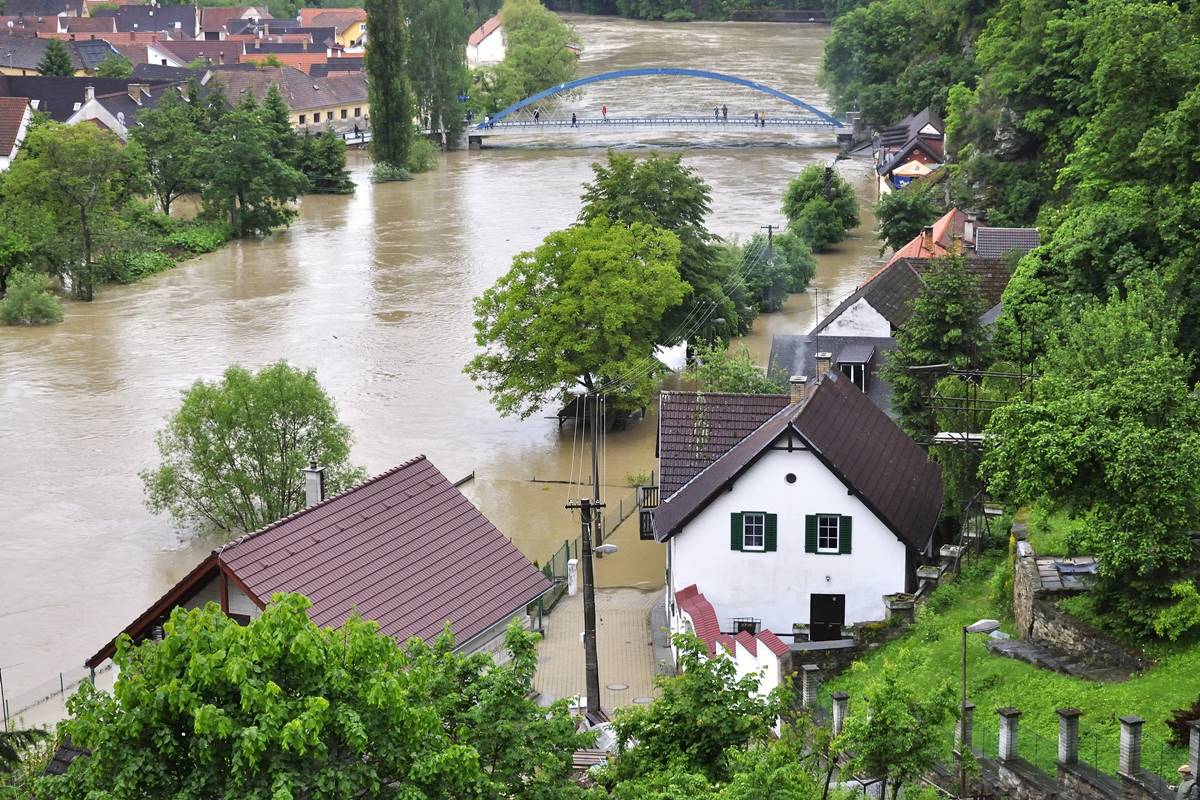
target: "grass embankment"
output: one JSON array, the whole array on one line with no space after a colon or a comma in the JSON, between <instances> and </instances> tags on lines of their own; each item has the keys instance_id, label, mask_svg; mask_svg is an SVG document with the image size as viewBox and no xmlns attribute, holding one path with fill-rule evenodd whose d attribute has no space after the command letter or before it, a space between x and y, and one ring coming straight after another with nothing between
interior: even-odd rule
<instances>
[{"instance_id":1,"label":"grass embankment","mask_svg":"<svg viewBox=\"0 0 1200 800\"><path fill-rule=\"evenodd\" d=\"M996 752L997 708L1011 706L1022 710L1019 738L1021 755L1052 773L1055 765L1059 708L1074 707L1082 709L1080 758L1113 775L1118 762L1119 718L1131 714L1145 719L1143 767L1167 778L1176 778L1175 768L1186 760L1184 749L1166 746L1170 733L1164 723L1173 709L1192 705L1200 691L1200 646L1194 642L1155 646L1149 654L1158 661L1155 668L1124 683L1100 683L1070 677L987 653L983 635L968 636L968 697L975 705L974 746L993 756ZM1013 624L1006 605L998 601L1004 591L1010 591L1009 564L1002 549L994 548L964 572L959 582L942 585L920 611L916 624L907 635L872 652L854 669L830 682L828 689L850 693L850 713L854 714L854 696L861 695L883 661L898 663L905 681L917 692L944 683L960 686L961 628L983 618L1000 618L1006 632L1013 634ZM939 736L949 743L953 727Z\"/></svg>"}]
</instances>

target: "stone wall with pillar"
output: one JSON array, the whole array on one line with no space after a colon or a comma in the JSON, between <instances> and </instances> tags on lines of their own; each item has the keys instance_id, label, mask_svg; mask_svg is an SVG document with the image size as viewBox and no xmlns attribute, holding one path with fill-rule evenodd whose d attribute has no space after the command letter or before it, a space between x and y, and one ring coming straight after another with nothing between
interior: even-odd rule
<instances>
[{"instance_id":1,"label":"stone wall with pillar","mask_svg":"<svg viewBox=\"0 0 1200 800\"><path fill-rule=\"evenodd\" d=\"M838 735L843 731L848 710L848 703L849 695L845 692L836 692L832 694L832 731L834 736Z\"/></svg>"},{"instance_id":2,"label":"stone wall with pillar","mask_svg":"<svg viewBox=\"0 0 1200 800\"><path fill-rule=\"evenodd\" d=\"M803 707L809 709L815 707L820 681L820 668L815 664L804 664L801 668L801 699Z\"/></svg>"}]
</instances>

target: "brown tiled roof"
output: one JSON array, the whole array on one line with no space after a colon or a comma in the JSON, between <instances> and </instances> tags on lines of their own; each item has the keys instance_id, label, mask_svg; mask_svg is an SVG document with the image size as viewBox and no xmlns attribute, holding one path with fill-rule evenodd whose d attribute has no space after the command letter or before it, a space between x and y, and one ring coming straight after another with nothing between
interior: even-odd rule
<instances>
[{"instance_id":1,"label":"brown tiled roof","mask_svg":"<svg viewBox=\"0 0 1200 800\"><path fill-rule=\"evenodd\" d=\"M1024 254L1040 245L1039 232L1036 228L1004 228L982 227L976 231L975 251L979 256L987 258L1001 258L1010 252L1015 251Z\"/></svg>"},{"instance_id":2,"label":"brown tiled roof","mask_svg":"<svg viewBox=\"0 0 1200 800\"><path fill-rule=\"evenodd\" d=\"M21 124L28 112L29 104L28 98L22 97L0 97L0 156L8 157L17 146L17 137L19 133Z\"/></svg>"},{"instance_id":3,"label":"brown tiled roof","mask_svg":"<svg viewBox=\"0 0 1200 800\"><path fill-rule=\"evenodd\" d=\"M272 16L265 6L261 7L236 6L216 7L206 6L200 9L200 24L201 30L215 32L227 27L231 21L241 19L244 14L253 7L258 19L268 19Z\"/></svg>"},{"instance_id":4,"label":"brown tiled roof","mask_svg":"<svg viewBox=\"0 0 1200 800\"><path fill-rule=\"evenodd\" d=\"M186 65L197 59L205 59L212 65L229 65L239 63L245 43L241 41L215 41L209 40L175 41L159 41L154 48L167 50Z\"/></svg>"},{"instance_id":5,"label":"brown tiled roof","mask_svg":"<svg viewBox=\"0 0 1200 800\"><path fill-rule=\"evenodd\" d=\"M304 12L310 9L302 9L302 25L309 27L334 27L339 34L357 22L366 22L368 16L363 9L344 8L340 9L311 9L317 13L304 16Z\"/></svg>"},{"instance_id":6,"label":"brown tiled roof","mask_svg":"<svg viewBox=\"0 0 1200 800\"><path fill-rule=\"evenodd\" d=\"M99 32L112 33L117 32L116 18L112 16L98 16L92 17L65 18L63 22L66 31L72 33L80 33L84 32L93 33Z\"/></svg>"},{"instance_id":7,"label":"brown tiled roof","mask_svg":"<svg viewBox=\"0 0 1200 800\"><path fill-rule=\"evenodd\" d=\"M366 75L360 72L338 73L324 77L309 76L297 69L286 66L251 70L231 69L226 70L216 69L210 87L217 83L223 86L230 102L235 103L247 92L251 92L260 102L265 96L271 84L277 85L285 101L293 112L366 102L367 98Z\"/></svg>"},{"instance_id":8,"label":"brown tiled roof","mask_svg":"<svg viewBox=\"0 0 1200 800\"><path fill-rule=\"evenodd\" d=\"M136 639L220 572L261 607L277 592L299 592L311 600L309 615L320 626L338 626L356 609L365 618L378 622L382 631L402 643L412 637L433 638L449 623L460 646L518 612L550 588L548 579L422 455L335 496L218 548L123 631ZM115 652L115 638L84 663L94 667Z\"/></svg>"},{"instance_id":9,"label":"brown tiled roof","mask_svg":"<svg viewBox=\"0 0 1200 800\"><path fill-rule=\"evenodd\" d=\"M824 330L846 310L860 299L864 299L895 328L903 324L911 315L912 303L920 293L924 285L919 273L908 260L899 260L888 264L848 296L815 327L811 333L816 334Z\"/></svg>"},{"instance_id":10,"label":"brown tiled roof","mask_svg":"<svg viewBox=\"0 0 1200 800\"><path fill-rule=\"evenodd\" d=\"M922 551L928 543L939 514L943 491L939 468L896 424L850 381L833 371L818 379L804 402L784 407L659 506L654 513L655 536L660 542L679 532L686 523L762 455L776 439L790 430L807 443L814 453L902 542Z\"/></svg>"},{"instance_id":11,"label":"brown tiled roof","mask_svg":"<svg viewBox=\"0 0 1200 800\"><path fill-rule=\"evenodd\" d=\"M551 587L545 576L422 455L335 497L217 549L221 562L262 602L278 592L300 592L313 602L310 615L319 626L339 626L356 608L365 618L377 621L384 632L402 642L412 637L433 638L448 621L461 645L532 601Z\"/></svg>"},{"instance_id":12,"label":"brown tiled roof","mask_svg":"<svg viewBox=\"0 0 1200 800\"><path fill-rule=\"evenodd\" d=\"M944 132L945 128L944 124L940 118L929 106L921 111L907 117L895 125L887 127L880 132L882 145L895 147L902 146L911 139L917 136L919 131L928 124L932 124L937 130Z\"/></svg>"},{"instance_id":13,"label":"brown tiled roof","mask_svg":"<svg viewBox=\"0 0 1200 800\"><path fill-rule=\"evenodd\" d=\"M683 392L661 392L657 449L660 460L660 493L663 498L669 497L788 403L788 395L759 395Z\"/></svg>"}]
</instances>

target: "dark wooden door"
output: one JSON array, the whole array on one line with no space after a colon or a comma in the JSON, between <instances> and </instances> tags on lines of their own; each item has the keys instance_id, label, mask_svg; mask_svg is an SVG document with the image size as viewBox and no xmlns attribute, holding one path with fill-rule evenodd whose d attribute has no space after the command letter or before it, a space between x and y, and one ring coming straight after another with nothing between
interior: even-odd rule
<instances>
[{"instance_id":1,"label":"dark wooden door","mask_svg":"<svg viewBox=\"0 0 1200 800\"><path fill-rule=\"evenodd\" d=\"M810 641L826 641L842 638L841 626L845 623L845 594L815 594L811 594L810 608Z\"/></svg>"}]
</instances>

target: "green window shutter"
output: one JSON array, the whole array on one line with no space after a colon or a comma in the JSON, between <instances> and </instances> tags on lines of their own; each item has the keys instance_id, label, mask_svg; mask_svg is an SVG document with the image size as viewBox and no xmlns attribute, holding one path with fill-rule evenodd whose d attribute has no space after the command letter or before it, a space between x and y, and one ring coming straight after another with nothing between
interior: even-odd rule
<instances>
[{"instance_id":1,"label":"green window shutter","mask_svg":"<svg viewBox=\"0 0 1200 800\"><path fill-rule=\"evenodd\" d=\"M817 515L806 515L805 520L805 552L810 553L817 553Z\"/></svg>"},{"instance_id":2,"label":"green window shutter","mask_svg":"<svg viewBox=\"0 0 1200 800\"><path fill-rule=\"evenodd\" d=\"M743 543L743 529L742 514L736 512L731 514L731 550L741 551Z\"/></svg>"},{"instance_id":3,"label":"green window shutter","mask_svg":"<svg viewBox=\"0 0 1200 800\"><path fill-rule=\"evenodd\" d=\"M852 520L850 516L841 516L839 524L839 553L844 554L850 554L852 542Z\"/></svg>"},{"instance_id":4,"label":"green window shutter","mask_svg":"<svg viewBox=\"0 0 1200 800\"><path fill-rule=\"evenodd\" d=\"M764 551L773 552L777 550L777 514L765 514L765 522Z\"/></svg>"}]
</instances>

